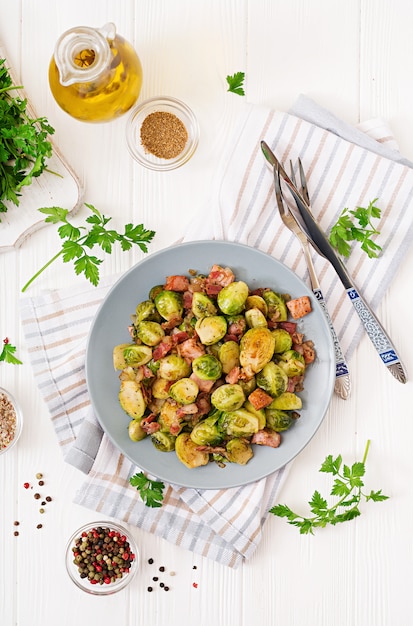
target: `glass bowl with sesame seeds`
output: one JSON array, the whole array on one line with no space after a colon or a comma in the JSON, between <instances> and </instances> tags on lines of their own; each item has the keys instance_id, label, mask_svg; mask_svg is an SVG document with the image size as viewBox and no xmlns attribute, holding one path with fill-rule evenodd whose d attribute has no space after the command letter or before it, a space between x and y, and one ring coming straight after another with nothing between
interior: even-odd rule
<instances>
[{"instance_id":1,"label":"glass bowl with sesame seeds","mask_svg":"<svg viewBox=\"0 0 413 626\"><path fill-rule=\"evenodd\" d=\"M167 96L163 96L146 100L133 109L127 123L126 130L127 143L130 153L137 162L149 169L163 171L175 169L188 162L196 150L199 140L199 127L198 122L192 110L183 101Z\"/></svg>"},{"instance_id":2,"label":"glass bowl with sesame seeds","mask_svg":"<svg viewBox=\"0 0 413 626\"><path fill-rule=\"evenodd\" d=\"M78 529L70 538L67 544L65 561L67 571L72 581L82 590L93 595L109 595L124 589L133 579L139 567L139 553L138 548L131 534L122 526L111 521L100 521L87 524Z\"/></svg>"},{"instance_id":3,"label":"glass bowl with sesame seeds","mask_svg":"<svg viewBox=\"0 0 413 626\"><path fill-rule=\"evenodd\" d=\"M23 415L19 405L11 393L1 387L0 388L0 455L4 454L15 446L21 434L23 426Z\"/></svg>"}]
</instances>

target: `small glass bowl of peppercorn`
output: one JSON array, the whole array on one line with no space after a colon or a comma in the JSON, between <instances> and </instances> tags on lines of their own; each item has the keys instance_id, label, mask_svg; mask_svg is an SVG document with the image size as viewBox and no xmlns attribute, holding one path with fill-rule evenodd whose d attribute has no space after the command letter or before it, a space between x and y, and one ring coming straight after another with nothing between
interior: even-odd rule
<instances>
[{"instance_id":1,"label":"small glass bowl of peppercorn","mask_svg":"<svg viewBox=\"0 0 413 626\"><path fill-rule=\"evenodd\" d=\"M193 156L199 141L199 127L198 122L193 112L183 101L167 96L163 96L146 100L133 109L126 126L126 135L129 151L136 161L149 169L162 171L173 170L183 165Z\"/></svg>"},{"instance_id":2,"label":"small glass bowl of peppercorn","mask_svg":"<svg viewBox=\"0 0 413 626\"><path fill-rule=\"evenodd\" d=\"M132 581L139 567L139 553L136 544L128 531L118 524L106 521L99 521L82 526L71 536L66 549L66 568L71 579L79 588L93 595L110 595L123 589Z\"/></svg>"},{"instance_id":3,"label":"small glass bowl of peppercorn","mask_svg":"<svg viewBox=\"0 0 413 626\"><path fill-rule=\"evenodd\" d=\"M11 393L0 387L0 455L4 454L15 446L21 434L23 426L23 414L17 402Z\"/></svg>"}]
</instances>

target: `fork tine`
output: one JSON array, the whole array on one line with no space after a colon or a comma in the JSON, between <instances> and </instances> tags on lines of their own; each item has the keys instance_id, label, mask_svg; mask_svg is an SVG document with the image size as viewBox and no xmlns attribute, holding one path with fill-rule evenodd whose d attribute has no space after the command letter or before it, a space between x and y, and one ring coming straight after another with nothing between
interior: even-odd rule
<instances>
[{"instance_id":1,"label":"fork tine","mask_svg":"<svg viewBox=\"0 0 413 626\"><path fill-rule=\"evenodd\" d=\"M301 188L302 194L308 205L310 206L310 200L307 183L304 171L301 160L302 159L298 158L299 174L300 172Z\"/></svg>"},{"instance_id":2,"label":"fork tine","mask_svg":"<svg viewBox=\"0 0 413 626\"><path fill-rule=\"evenodd\" d=\"M297 186L296 179L293 167L292 160L290 160L290 178L296 188Z\"/></svg>"}]
</instances>

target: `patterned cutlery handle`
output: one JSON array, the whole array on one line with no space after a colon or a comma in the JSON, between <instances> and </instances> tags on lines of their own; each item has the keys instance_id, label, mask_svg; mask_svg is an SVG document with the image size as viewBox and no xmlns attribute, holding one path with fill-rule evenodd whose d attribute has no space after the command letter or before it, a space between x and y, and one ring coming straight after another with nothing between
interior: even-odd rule
<instances>
[{"instance_id":1,"label":"patterned cutlery handle","mask_svg":"<svg viewBox=\"0 0 413 626\"><path fill-rule=\"evenodd\" d=\"M354 286L346 290L351 301L363 324L365 330L384 364L399 381L405 383L407 380L406 374L396 350L386 332L366 302Z\"/></svg>"},{"instance_id":2,"label":"patterned cutlery handle","mask_svg":"<svg viewBox=\"0 0 413 626\"><path fill-rule=\"evenodd\" d=\"M335 392L345 400L349 397L351 389L351 385L348 367L338 338L329 313L323 294L320 288L313 289L315 296L320 305L328 323L334 346L336 365L336 373Z\"/></svg>"}]
</instances>

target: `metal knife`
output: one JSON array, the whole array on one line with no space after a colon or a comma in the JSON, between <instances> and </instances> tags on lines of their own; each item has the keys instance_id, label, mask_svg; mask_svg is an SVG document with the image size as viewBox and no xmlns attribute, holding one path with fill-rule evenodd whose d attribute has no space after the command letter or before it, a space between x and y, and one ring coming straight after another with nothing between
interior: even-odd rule
<instances>
[{"instance_id":1,"label":"metal knife","mask_svg":"<svg viewBox=\"0 0 413 626\"><path fill-rule=\"evenodd\" d=\"M287 174L281 164L277 159L280 174L290 191L295 201L289 208L301 225L309 240L313 245L316 251L331 263L342 283L361 321L366 332L373 344L383 363L397 380L402 383L407 383L407 377L405 369L392 342L381 324L359 292L342 261L336 254L330 243L312 215L308 205Z\"/></svg>"}]
</instances>

